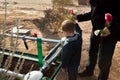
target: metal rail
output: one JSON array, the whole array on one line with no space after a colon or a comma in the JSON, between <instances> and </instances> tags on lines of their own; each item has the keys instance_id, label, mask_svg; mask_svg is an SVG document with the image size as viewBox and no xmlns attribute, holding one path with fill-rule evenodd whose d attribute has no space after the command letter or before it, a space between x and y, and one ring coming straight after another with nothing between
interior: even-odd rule
<instances>
[{"instance_id":1,"label":"metal rail","mask_svg":"<svg viewBox=\"0 0 120 80\"><path fill-rule=\"evenodd\" d=\"M26 39L36 41L38 39L36 37L24 36L26 35L22 36L19 36L15 35L15 34L11 36L11 34L4 34L4 36L9 37L17 38L18 37L20 39L24 39L28 40ZM42 41L49 42L53 42L57 43L61 41L59 40L53 39L41 38ZM2 34L1 33L1 35L2 35Z\"/></svg>"},{"instance_id":2,"label":"metal rail","mask_svg":"<svg viewBox=\"0 0 120 80\"><path fill-rule=\"evenodd\" d=\"M0 68L0 73L1 73L5 72L7 75L12 76L17 76L18 79L22 80L24 78L24 74L17 73L10 71Z\"/></svg>"},{"instance_id":3,"label":"metal rail","mask_svg":"<svg viewBox=\"0 0 120 80\"><path fill-rule=\"evenodd\" d=\"M49 56L46 56L44 60L44 64L41 68L41 69L37 71L43 73L50 68L52 62L60 55L62 49L62 45L63 46L61 42L58 43L57 43L55 47L52 49L51 50L48 55ZM21 80L27 75L25 74L16 73L14 72L5 70L5 69L0 68L0 73L5 72L6 72L6 74L11 76L15 76L20 80ZM61 63L60 63L51 77L51 78L48 79L51 80L56 76L59 71L61 67ZM25 58L30 59L29 57L25 57ZM39 77L43 77L45 76L41 76ZM31 80L31 76L30 79L28 80ZM34 77L36 76L35 74ZM16 56L18 56L17 54ZM25 78L24 80L26 80ZM34 72L34 71L33 70L33 72Z\"/></svg>"}]
</instances>

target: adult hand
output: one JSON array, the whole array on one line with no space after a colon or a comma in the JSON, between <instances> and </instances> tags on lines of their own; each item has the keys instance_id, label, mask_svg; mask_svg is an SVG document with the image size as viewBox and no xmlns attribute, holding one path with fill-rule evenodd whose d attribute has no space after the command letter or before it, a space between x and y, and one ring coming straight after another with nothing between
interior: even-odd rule
<instances>
[{"instance_id":1,"label":"adult hand","mask_svg":"<svg viewBox=\"0 0 120 80\"><path fill-rule=\"evenodd\" d=\"M73 16L72 17L73 20L77 20L77 16L75 15Z\"/></svg>"},{"instance_id":2,"label":"adult hand","mask_svg":"<svg viewBox=\"0 0 120 80\"><path fill-rule=\"evenodd\" d=\"M106 37L112 33L110 31L106 26L103 30L105 33L100 36L105 37Z\"/></svg>"}]
</instances>

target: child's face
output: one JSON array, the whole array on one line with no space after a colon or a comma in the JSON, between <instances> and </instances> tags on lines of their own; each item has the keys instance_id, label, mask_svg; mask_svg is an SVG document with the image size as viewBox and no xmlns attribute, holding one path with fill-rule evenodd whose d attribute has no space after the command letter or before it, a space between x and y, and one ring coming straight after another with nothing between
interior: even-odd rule
<instances>
[{"instance_id":1,"label":"child's face","mask_svg":"<svg viewBox=\"0 0 120 80\"><path fill-rule=\"evenodd\" d=\"M68 32L64 31L63 30L63 35L64 37L68 36Z\"/></svg>"}]
</instances>

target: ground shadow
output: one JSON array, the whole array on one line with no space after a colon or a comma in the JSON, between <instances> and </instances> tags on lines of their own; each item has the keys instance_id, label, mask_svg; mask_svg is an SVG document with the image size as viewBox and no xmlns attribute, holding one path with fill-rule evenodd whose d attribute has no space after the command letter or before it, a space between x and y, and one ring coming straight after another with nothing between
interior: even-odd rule
<instances>
[{"instance_id":1,"label":"ground shadow","mask_svg":"<svg viewBox=\"0 0 120 80\"><path fill-rule=\"evenodd\" d=\"M82 77L82 78L78 76L78 80L97 80L97 77L96 76L86 77Z\"/></svg>"}]
</instances>

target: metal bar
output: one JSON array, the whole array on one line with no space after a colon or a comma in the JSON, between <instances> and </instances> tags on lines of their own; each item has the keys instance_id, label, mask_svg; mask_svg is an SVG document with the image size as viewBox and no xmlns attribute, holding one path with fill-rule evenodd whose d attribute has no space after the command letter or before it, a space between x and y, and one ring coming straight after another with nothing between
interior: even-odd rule
<instances>
[{"instance_id":1,"label":"metal bar","mask_svg":"<svg viewBox=\"0 0 120 80\"><path fill-rule=\"evenodd\" d=\"M32 57L24 55L21 57L24 58L24 59L36 62L38 62L38 58L33 57L31 56ZM21 56L21 54L14 54L14 57L20 58ZM8 55L12 56L13 55L7 52L4 52L4 55ZM2 54L2 51L0 51L0 54ZM33 54L28 54L31 55Z\"/></svg>"},{"instance_id":2,"label":"metal bar","mask_svg":"<svg viewBox=\"0 0 120 80\"><path fill-rule=\"evenodd\" d=\"M38 50L37 48L38 52L38 58L39 62L38 62L40 67L44 66L43 65L43 61L42 48L42 42L41 38L37 38L37 46Z\"/></svg>"},{"instance_id":3,"label":"metal bar","mask_svg":"<svg viewBox=\"0 0 120 80\"><path fill-rule=\"evenodd\" d=\"M47 67L48 69L50 65L60 54L62 49L62 45L60 46L56 49L57 48L53 48L57 51L54 51L54 55L52 52L48 55L52 54L50 57L48 56L49 58L48 59L44 61L44 64L40 70L42 72L44 72L45 69L46 71ZM58 42L58 44L59 44L59 43Z\"/></svg>"},{"instance_id":4,"label":"metal bar","mask_svg":"<svg viewBox=\"0 0 120 80\"><path fill-rule=\"evenodd\" d=\"M23 39L23 38L36 41L37 39L38 38L27 36L18 36L14 34L15 35L11 36L11 34L4 34L4 36L8 37L14 37L14 38L18 37L19 39ZM49 42L53 42L57 43L61 41L59 40L53 39L41 38L42 41ZM2 35L2 34L1 33L1 35Z\"/></svg>"},{"instance_id":5,"label":"metal bar","mask_svg":"<svg viewBox=\"0 0 120 80\"><path fill-rule=\"evenodd\" d=\"M47 61L56 51L58 48L59 47L61 46L61 42L57 43L55 47L50 50L47 56L46 55L43 61Z\"/></svg>"},{"instance_id":6,"label":"metal bar","mask_svg":"<svg viewBox=\"0 0 120 80\"><path fill-rule=\"evenodd\" d=\"M17 78L17 79L21 80L25 77L23 76L25 75L17 73L10 71L8 71L4 69L0 68L0 73L1 75L3 71L4 72L9 76L16 76Z\"/></svg>"},{"instance_id":7,"label":"metal bar","mask_svg":"<svg viewBox=\"0 0 120 80\"><path fill-rule=\"evenodd\" d=\"M59 47L57 50L46 62L50 64L52 62L59 56L57 55L60 55L62 48L63 47Z\"/></svg>"},{"instance_id":8,"label":"metal bar","mask_svg":"<svg viewBox=\"0 0 120 80\"><path fill-rule=\"evenodd\" d=\"M61 68L62 64L61 62L53 74L49 80L54 80L55 77L58 73Z\"/></svg>"}]
</instances>

